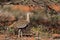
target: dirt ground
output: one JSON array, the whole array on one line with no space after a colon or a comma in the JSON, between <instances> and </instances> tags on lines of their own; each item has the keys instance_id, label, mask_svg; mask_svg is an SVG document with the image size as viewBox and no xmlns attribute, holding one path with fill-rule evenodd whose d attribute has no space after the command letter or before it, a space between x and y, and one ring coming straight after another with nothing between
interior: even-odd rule
<instances>
[{"instance_id":1,"label":"dirt ground","mask_svg":"<svg viewBox=\"0 0 60 40\"><path fill-rule=\"evenodd\" d=\"M33 37L26 37L26 36L21 38L20 36L19 38L15 35L13 35L9 36L5 34L0 34L0 40L39 40ZM51 39L47 38L42 38L44 39L38 39L41 40L54 40L50 38ZM53 34L53 36L59 36L60 34L59 35L57 34Z\"/></svg>"},{"instance_id":2,"label":"dirt ground","mask_svg":"<svg viewBox=\"0 0 60 40\"><path fill-rule=\"evenodd\" d=\"M0 34L0 40L34 40L34 37L25 37L19 38L15 35L13 36L9 36L4 34Z\"/></svg>"}]
</instances>

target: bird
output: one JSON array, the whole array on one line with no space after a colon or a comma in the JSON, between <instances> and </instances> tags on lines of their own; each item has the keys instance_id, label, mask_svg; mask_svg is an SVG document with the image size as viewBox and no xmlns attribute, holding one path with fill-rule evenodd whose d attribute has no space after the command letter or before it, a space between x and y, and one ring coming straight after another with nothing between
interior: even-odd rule
<instances>
[{"instance_id":1,"label":"bird","mask_svg":"<svg viewBox=\"0 0 60 40\"><path fill-rule=\"evenodd\" d=\"M30 22L30 16L31 12L27 12L26 15L26 19L25 20L21 19L20 19L12 24L14 26L11 26L16 28L14 29L18 29L18 36L17 34L18 38L21 38L23 36L22 29L26 28L26 26L27 28Z\"/></svg>"}]
</instances>

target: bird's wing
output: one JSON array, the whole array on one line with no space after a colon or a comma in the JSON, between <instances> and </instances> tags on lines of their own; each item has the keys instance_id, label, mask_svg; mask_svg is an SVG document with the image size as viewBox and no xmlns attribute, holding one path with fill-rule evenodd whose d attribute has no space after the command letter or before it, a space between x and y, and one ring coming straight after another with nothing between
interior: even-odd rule
<instances>
[{"instance_id":1,"label":"bird's wing","mask_svg":"<svg viewBox=\"0 0 60 40\"><path fill-rule=\"evenodd\" d=\"M15 22L11 25L8 27L13 27L22 28L27 27L25 26L29 23L25 20L23 21L24 20L20 21L17 21Z\"/></svg>"}]
</instances>

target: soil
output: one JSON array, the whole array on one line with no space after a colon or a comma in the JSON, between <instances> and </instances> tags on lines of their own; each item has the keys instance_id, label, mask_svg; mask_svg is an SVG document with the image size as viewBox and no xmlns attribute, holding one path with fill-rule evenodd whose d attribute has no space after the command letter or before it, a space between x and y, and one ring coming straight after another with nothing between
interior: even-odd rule
<instances>
[{"instance_id":1,"label":"soil","mask_svg":"<svg viewBox=\"0 0 60 40\"><path fill-rule=\"evenodd\" d=\"M38 40L38 39L35 39L34 37L26 37L25 35L24 37L21 38L21 37L17 37L17 35L10 35L9 37L8 35L5 34L0 34L0 40ZM41 40L52 40L52 38L49 39L49 38L42 38ZM60 34L53 34L53 36L55 36L55 37L57 36L60 35ZM40 40L40 39L39 40Z\"/></svg>"}]
</instances>

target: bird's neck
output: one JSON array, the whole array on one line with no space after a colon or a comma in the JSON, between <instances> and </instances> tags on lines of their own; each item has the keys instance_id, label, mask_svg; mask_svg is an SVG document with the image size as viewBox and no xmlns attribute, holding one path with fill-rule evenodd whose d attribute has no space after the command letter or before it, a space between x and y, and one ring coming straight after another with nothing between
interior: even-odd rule
<instances>
[{"instance_id":1,"label":"bird's neck","mask_svg":"<svg viewBox=\"0 0 60 40\"><path fill-rule=\"evenodd\" d=\"M28 12L27 15L26 21L29 22L30 22L30 12Z\"/></svg>"}]
</instances>

